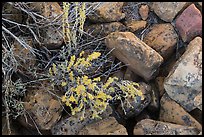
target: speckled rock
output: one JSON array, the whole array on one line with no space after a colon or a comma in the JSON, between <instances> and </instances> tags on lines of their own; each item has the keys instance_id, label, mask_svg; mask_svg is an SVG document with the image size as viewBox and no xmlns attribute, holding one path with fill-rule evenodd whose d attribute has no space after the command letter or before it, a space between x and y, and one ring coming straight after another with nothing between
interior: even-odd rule
<instances>
[{"instance_id":1,"label":"speckled rock","mask_svg":"<svg viewBox=\"0 0 204 137\"><path fill-rule=\"evenodd\" d=\"M198 107L197 108L201 110L202 112L202 92L200 92L194 99L194 105Z\"/></svg>"},{"instance_id":2,"label":"speckled rock","mask_svg":"<svg viewBox=\"0 0 204 137\"><path fill-rule=\"evenodd\" d=\"M126 64L128 64L128 67L136 74L142 77L147 81L153 78L156 74L158 68L161 64L163 62L163 58L154 50L143 42L132 33L130 32L113 32L106 37L105 42L106 46L110 49L114 49L112 52L112 54L118 58L121 61Z\"/></svg>"},{"instance_id":3,"label":"speckled rock","mask_svg":"<svg viewBox=\"0 0 204 137\"><path fill-rule=\"evenodd\" d=\"M136 124L136 125L134 129L134 135L198 135L200 132L197 128L185 126L169 123L159 121L155 121L150 119L145 119Z\"/></svg>"},{"instance_id":4,"label":"speckled rock","mask_svg":"<svg viewBox=\"0 0 204 137\"><path fill-rule=\"evenodd\" d=\"M169 74L166 78L164 83L164 87L169 96L178 103L186 110L189 112L190 111L196 108L194 101L195 97L202 91L202 40L200 37L196 37L195 39L190 42L184 54L180 57Z\"/></svg>"},{"instance_id":5,"label":"speckled rock","mask_svg":"<svg viewBox=\"0 0 204 137\"><path fill-rule=\"evenodd\" d=\"M162 97L160 103L161 104L160 115L159 120L161 121L168 122L181 125L188 126L196 127L197 129L202 130L202 127L200 123L198 122L189 114L178 104L168 96L169 95L165 93Z\"/></svg>"},{"instance_id":6,"label":"speckled rock","mask_svg":"<svg viewBox=\"0 0 204 137\"><path fill-rule=\"evenodd\" d=\"M190 4L192 5L188 6L176 20L176 28L177 28L179 33L181 37L184 42L188 42L190 41L197 36L201 36L202 38L202 15L200 11L196 7L194 4Z\"/></svg>"},{"instance_id":7,"label":"speckled rock","mask_svg":"<svg viewBox=\"0 0 204 137\"><path fill-rule=\"evenodd\" d=\"M123 5L122 11L124 12L125 16L124 20L127 21L131 21L135 20L136 21L141 20L141 18L139 12L139 2L124 2L124 7Z\"/></svg>"},{"instance_id":8,"label":"speckled rock","mask_svg":"<svg viewBox=\"0 0 204 137\"><path fill-rule=\"evenodd\" d=\"M144 42L149 46L156 50L164 59L168 59L173 53L177 42L178 40L178 36L173 26L169 23L164 23L166 24L158 24L152 25L154 26L150 28L150 32L148 32L144 38Z\"/></svg>"},{"instance_id":9,"label":"speckled rock","mask_svg":"<svg viewBox=\"0 0 204 137\"><path fill-rule=\"evenodd\" d=\"M85 111L88 112L84 114L85 118L83 121L80 121L80 118L82 114L82 112L80 112L73 116L60 120L56 125L52 127L51 131L53 135L77 135L81 129L85 127L87 125L98 121L101 119L92 119L90 118L91 114L90 111ZM102 118L106 118L110 116L112 114L112 110L111 107L108 106L106 110L107 111L105 111L100 115Z\"/></svg>"},{"instance_id":10,"label":"speckled rock","mask_svg":"<svg viewBox=\"0 0 204 137\"><path fill-rule=\"evenodd\" d=\"M131 32L136 32L134 31L140 30L145 28L147 24L147 22L142 20L138 21L132 20L134 21L128 21L125 23L127 27Z\"/></svg>"},{"instance_id":11,"label":"speckled rock","mask_svg":"<svg viewBox=\"0 0 204 137\"><path fill-rule=\"evenodd\" d=\"M47 83L48 82L42 82L46 84L43 84L37 88L35 89L29 89L24 99L24 105L25 109L30 116L27 116L28 119L30 124L27 123L25 118L24 117L23 115L21 118L21 122L25 125L26 123L27 127L36 128L35 124L37 125L40 130L50 130L52 126L54 126L58 121L61 117L62 107L59 100L49 92L54 92ZM35 125L33 122L34 119Z\"/></svg>"},{"instance_id":12,"label":"speckled rock","mask_svg":"<svg viewBox=\"0 0 204 137\"><path fill-rule=\"evenodd\" d=\"M172 22L175 17L178 13L178 12L182 10L182 8L184 8L186 4L186 2L152 2L153 4L152 3L151 7L158 16L163 20L167 22Z\"/></svg>"},{"instance_id":13,"label":"speckled rock","mask_svg":"<svg viewBox=\"0 0 204 137\"><path fill-rule=\"evenodd\" d=\"M127 135L127 133L126 128L118 123L114 117L110 117L106 118L96 122L97 123L93 123L86 126L81 130L80 131L78 135Z\"/></svg>"},{"instance_id":14,"label":"speckled rock","mask_svg":"<svg viewBox=\"0 0 204 137\"><path fill-rule=\"evenodd\" d=\"M139 13L142 19L142 20L146 20L148 18L149 10L149 6L147 5L141 5L139 9Z\"/></svg>"},{"instance_id":15,"label":"speckled rock","mask_svg":"<svg viewBox=\"0 0 204 137\"><path fill-rule=\"evenodd\" d=\"M122 31L126 31L126 26L119 22L113 22L109 23L95 24L89 25L84 28L87 33L95 37L100 36L100 37L104 37L111 33L111 32Z\"/></svg>"},{"instance_id":16,"label":"speckled rock","mask_svg":"<svg viewBox=\"0 0 204 137\"><path fill-rule=\"evenodd\" d=\"M91 20L93 22L108 22L119 21L125 17L125 15L126 14L122 13L122 8L124 3L122 2L94 2L96 3L91 3L96 5L99 4L95 10L94 13L92 13L87 16L89 20Z\"/></svg>"}]
</instances>

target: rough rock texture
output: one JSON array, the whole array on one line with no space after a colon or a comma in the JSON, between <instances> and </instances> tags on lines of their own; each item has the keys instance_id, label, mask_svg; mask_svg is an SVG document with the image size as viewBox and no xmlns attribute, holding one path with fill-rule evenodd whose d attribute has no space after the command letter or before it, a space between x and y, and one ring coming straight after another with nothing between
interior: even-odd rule
<instances>
[{"instance_id":1,"label":"rough rock texture","mask_svg":"<svg viewBox=\"0 0 204 137\"><path fill-rule=\"evenodd\" d=\"M176 44L178 40L178 36L173 26L169 23L164 23L166 24L158 24L152 25L154 26L150 28L150 32L148 32L146 36L144 38L144 42L149 46L156 50L164 59L168 59L172 54L174 51Z\"/></svg>"},{"instance_id":2,"label":"rough rock texture","mask_svg":"<svg viewBox=\"0 0 204 137\"><path fill-rule=\"evenodd\" d=\"M27 49L18 42L16 40L13 44L14 47L13 52L16 59L20 64L18 67L18 69L20 69L22 71L26 70L30 70L34 67L36 62L36 58L35 55L33 55L29 49ZM25 44L26 42L29 47L30 45L30 48L33 48L33 40L30 38L24 38L26 37L22 38L25 40Z\"/></svg>"},{"instance_id":3,"label":"rough rock texture","mask_svg":"<svg viewBox=\"0 0 204 137\"><path fill-rule=\"evenodd\" d=\"M58 100L48 92L53 92L51 88L50 89L48 85L46 87L44 83L43 86L39 86L38 89L32 89L28 90L28 91L25 98L24 99L24 104L25 110L26 110L37 125L39 129L44 130L50 130L52 126L54 126L58 121L61 117L62 107L59 100ZM32 124L32 127L35 128L35 126L31 119L30 122L28 123ZM28 116L26 117L29 119L31 118ZM25 120L24 123L26 123ZM24 120L26 119L21 119ZM23 124L23 121L22 122Z\"/></svg>"},{"instance_id":4,"label":"rough rock texture","mask_svg":"<svg viewBox=\"0 0 204 137\"><path fill-rule=\"evenodd\" d=\"M52 134L55 135L77 135L82 128L89 124L99 121L101 119L91 119L90 116L91 112L90 114L88 110L87 112L89 113L85 113L85 119L82 121L80 121L80 116L81 118L82 113L80 112L73 116L60 120L51 130ZM105 111L100 115L102 118L106 118L108 117L112 114L112 110L111 107L108 106L106 110L107 111Z\"/></svg>"},{"instance_id":5,"label":"rough rock texture","mask_svg":"<svg viewBox=\"0 0 204 137\"><path fill-rule=\"evenodd\" d=\"M22 13L21 10L19 10L12 5L7 2L8 3L3 4L2 7L3 5L2 10L2 18L6 18L5 19L19 23L22 23L23 19Z\"/></svg>"},{"instance_id":6,"label":"rough rock texture","mask_svg":"<svg viewBox=\"0 0 204 137\"><path fill-rule=\"evenodd\" d=\"M155 121L150 119L145 119L137 123L137 124L134 129L134 135L198 135L200 132L197 128L185 126L169 123L159 121Z\"/></svg>"},{"instance_id":7,"label":"rough rock texture","mask_svg":"<svg viewBox=\"0 0 204 137\"><path fill-rule=\"evenodd\" d=\"M128 29L132 32L134 32L138 30L143 29L146 27L147 23L146 21L140 20L142 21L138 21L132 20L134 21L129 21L125 23Z\"/></svg>"},{"instance_id":8,"label":"rough rock texture","mask_svg":"<svg viewBox=\"0 0 204 137\"><path fill-rule=\"evenodd\" d=\"M119 22L110 22L112 23L108 23L96 24L90 25L85 27L85 31L89 34L95 37L100 36L100 37L104 37L111 33L111 32L122 31L126 31L126 26Z\"/></svg>"},{"instance_id":9,"label":"rough rock texture","mask_svg":"<svg viewBox=\"0 0 204 137\"><path fill-rule=\"evenodd\" d=\"M112 52L114 56L115 56L121 61L126 64L130 64L129 65L128 67L136 74L142 77L147 81L153 78L158 68L161 64L163 61L163 59L158 53L143 42L132 33L130 32L113 32L106 37L105 41L106 45L109 49L113 49L114 48L113 52Z\"/></svg>"},{"instance_id":10,"label":"rough rock texture","mask_svg":"<svg viewBox=\"0 0 204 137\"><path fill-rule=\"evenodd\" d=\"M142 19L142 20L146 20L148 18L149 10L149 6L147 5L141 5L139 9L139 13Z\"/></svg>"},{"instance_id":11,"label":"rough rock texture","mask_svg":"<svg viewBox=\"0 0 204 137\"><path fill-rule=\"evenodd\" d=\"M94 22L108 22L119 21L125 17L125 15L126 14L122 13L122 9L124 2L104 2L98 3L100 2L96 2L91 4L99 4L99 5L95 10L93 13L88 15L88 19Z\"/></svg>"},{"instance_id":12,"label":"rough rock texture","mask_svg":"<svg viewBox=\"0 0 204 137\"><path fill-rule=\"evenodd\" d=\"M164 81L165 77L158 77L154 80L157 80L155 81L157 88L158 88L160 97L165 93L164 86Z\"/></svg>"},{"instance_id":13,"label":"rough rock texture","mask_svg":"<svg viewBox=\"0 0 204 137\"><path fill-rule=\"evenodd\" d=\"M200 130L202 130L202 127L200 123L199 123L189 114L178 104L168 96L169 95L165 93L162 97L160 102L161 107L159 120L161 121L168 122L172 123L186 126L190 126L198 128Z\"/></svg>"},{"instance_id":14,"label":"rough rock texture","mask_svg":"<svg viewBox=\"0 0 204 137\"><path fill-rule=\"evenodd\" d=\"M123 5L122 11L124 12L125 16L125 21L131 21L135 20L136 21L141 20L141 18L139 14L139 9L138 11L139 8L138 3L140 2L124 2L124 7Z\"/></svg>"},{"instance_id":15,"label":"rough rock texture","mask_svg":"<svg viewBox=\"0 0 204 137\"><path fill-rule=\"evenodd\" d=\"M126 128L118 123L114 117L109 117L104 119L103 119L94 123L90 124L86 126L81 130L80 131L78 135L127 135L127 133Z\"/></svg>"},{"instance_id":16,"label":"rough rock texture","mask_svg":"<svg viewBox=\"0 0 204 137\"><path fill-rule=\"evenodd\" d=\"M176 63L171 71L165 80L164 87L169 96L178 103L185 109L189 112L190 111L196 108L194 101L195 97L202 91L202 40L200 37L196 37L195 39L190 42L185 52L179 59Z\"/></svg>"},{"instance_id":17,"label":"rough rock texture","mask_svg":"<svg viewBox=\"0 0 204 137\"><path fill-rule=\"evenodd\" d=\"M202 36L202 15L200 11L196 7L194 4L190 4L192 5L188 6L176 20L176 27L178 30L179 34L180 34L182 39L184 42L188 42L190 41L197 36Z\"/></svg>"},{"instance_id":18,"label":"rough rock texture","mask_svg":"<svg viewBox=\"0 0 204 137\"><path fill-rule=\"evenodd\" d=\"M163 20L167 22L172 22L175 17L178 13L178 12L182 10L182 9L186 4L186 2L153 2L153 5L152 3L151 7L157 15L158 16Z\"/></svg>"},{"instance_id":19,"label":"rough rock texture","mask_svg":"<svg viewBox=\"0 0 204 137\"><path fill-rule=\"evenodd\" d=\"M202 112L202 92L201 92L195 97L194 101L194 105L198 107L197 108L201 110Z\"/></svg>"}]
</instances>

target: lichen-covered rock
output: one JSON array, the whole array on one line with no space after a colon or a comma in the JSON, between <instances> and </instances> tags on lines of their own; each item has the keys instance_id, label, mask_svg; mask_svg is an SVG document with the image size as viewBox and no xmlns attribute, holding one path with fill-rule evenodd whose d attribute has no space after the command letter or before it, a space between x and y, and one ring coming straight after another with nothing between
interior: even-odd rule
<instances>
[{"instance_id":1,"label":"lichen-covered rock","mask_svg":"<svg viewBox=\"0 0 204 137\"><path fill-rule=\"evenodd\" d=\"M163 58L154 50L143 42L132 33L130 32L113 32L107 36L105 40L106 46L110 49L114 49L112 52L114 56L115 56L121 61L126 64L128 64L128 67L136 74L142 77L147 81L151 79L155 76L159 66L160 66L163 61Z\"/></svg>"},{"instance_id":2,"label":"lichen-covered rock","mask_svg":"<svg viewBox=\"0 0 204 137\"><path fill-rule=\"evenodd\" d=\"M194 101L195 97L201 92L202 92L202 40L200 37L196 37L195 39L190 42L185 52L179 59L174 66L169 74L166 78L164 83L164 87L169 96L178 103L186 110L189 112L190 111L196 108Z\"/></svg>"},{"instance_id":3,"label":"lichen-covered rock","mask_svg":"<svg viewBox=\"0 0 204 137\"><path fill-rule=\"evenodd\" d=\"M147 5L141 5L139 9L139 13L142 19L142 20L146 20L148 18L149 10L149 6Z\"/></svg>"},{"instance_id":4,"label":"lichen-covered rock","mask_svg":"<svg viewBox=\"0 0 204 137\"><path fill-rule=\"evenodd\" d=\"M134 31L140 30L145 28L147 24L147 22L142 20L141 21L137 21L133 20L134 21L128 21L125 23L127 27L131 32L136 32Z\"/></svg>"},{"instance_id":5,"label":"lichen-covered rock","mask_svg":"<svg viewBox=\"0 0 204 137\"><path fill-rule=\"evenodd\" d=\"M158 16L163 20L167 22L172 22L175 17L178 13L180 11L185 7L186 3L187 2L153 2L151 6L151 7L157 15Z\"/></svg>"},{"instance_id":6,"label":"lichen-covered rock","mask_svg":"<svg viewBox=\"0 0 204 137\"><path fill-rule=\"evenodd\" d=\"M173 26L169 23L164 23L166 24L156 24L151 27L149 32L148 32L144 38L144 42L149 46L156 50L164 59L168 59L173 53L177 42L178 40L178 36Z\"/></svg>"},{"instance_id":7,"label":"lichen-covered rock","mask_svg":"<svg viewBox=\"0 0 204 137\"><path fill-rule=\"evenodd\" d=\"M169 123L165 122L157 121L149 119L143 119L145 120L141 120L139 123L138 122L134 128L134 135L198 135L200 132L197 128L185 126Z\"/></svg>"},{"instance_id":8,"label":"lichen-covered rock","mask_svg":"<svg viewBox=\"0 0 204 137\"><path fill-rule=\"evenodd\" d=\"M89 25L85 27L85 31L89 34L95 37L100 36L100 37L104 37L111 33L111 32L122 31L126 31L126 26L119 22L110 22L112 23L107 23L97 24Z\"/></svg>"},{"instance_id":9,"label":"lichen-covered rock","mask_svg":"<svg viewBox=\"0 0 204 137\"><path fill-rule=\"evenodd\" d=\"M77 135L81 129L85 127L86 125L99 121L100 119L92 119L90 118L91 114L91 112L90 111L86 111L85 115L84 113L84 117L85 117L83 121L80 120L80 118L82 114L82 112L80 112L75 115L61 120L54 126L53 127L51 130L52 134L55 135ZM105 118L109 117L112 113L112 111L111 107L108 106L106 110L107 111L104 111L100 116L103 118L101 119Z\"/></svg>"},{"instance_id":10,"label":"lichen-covered rock","mask_svg":"<svg viewBox=\"0 0 204 137\"><path fill-rule=\"evenodd\" d=\"M122 13L122 8L124 3L122 2L95 2L90 4L93 4L98 5L95 10L94 13L92 13L87 16L89 20L91 20L93 22L108 22L119 21L125 17L125 15L126 14Z\"/></svg>"},{"instance_id":11,"label":"lichen-covered rock","mask_svg":"<svg viewBox=\"0 0 204 137\"><path fill-rule=\"evenodd\" d=\"M80 131L78 135L127 135L127 133L126 128L118 123L114 117L109 117L104 119L103 119L96 122L88 125L86 126L81 130Z\"/></svg>"},{"instance_id":12,"label":"lichen-covered rock","mask_svg":"<svg viewBox=\"0 0 204 137\"><path fill-rule=\"evenodd\" d=\"M194 4L190 4L192 5L188 6L176 20L176 28L177 28L179 33L181 37L184 42L188 42L190 41L197 36L202 36L202 15L200 11L198 10Z\"/></svg>"},{"instance_id":13,"label":"lichen-covered rock","mask_svg":"<svg viewBox=\"0 0 204 137\"><path fill-rule=\"evenodd\" d=\"M167 93L165 93L162 97L160 103L161 104L160 115L159 120L161 121L168 122L181 125L195 127L199 129L200 130L202 130L202 128L201 124L196 121L192 116L185 111L182 107L169 97Z\"/></svg>"},{"instance_id":14,"label":"lichen-covered rock","mask_svg":"<svg viewBox=\"0 0 204 137\"><path fill-rule=\"evenodd\" d=\"M22 115L21 120L21 121L24 125L29 127L36 128L36 124L40 130L50 130L52 126L54 126L58 121L61 117L62 107L60 103L60 100L57 100L55 96L51 95L52 94L48 92L54 92L50 87L50 85L46 85L47 83L48 82L43 82L43 84L36 89L29 89L24 99L24 107L29 116L26 117L29 119L29 124L27 123L25 118ZM35 125L33 122L34 119Z\"/></svg>"}]
</instances>

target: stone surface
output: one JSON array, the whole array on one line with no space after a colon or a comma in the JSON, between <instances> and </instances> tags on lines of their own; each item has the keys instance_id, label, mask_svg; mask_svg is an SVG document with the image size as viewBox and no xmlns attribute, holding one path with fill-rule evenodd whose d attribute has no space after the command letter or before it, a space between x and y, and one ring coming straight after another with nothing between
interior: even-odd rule
<instances>
[{"instance_id":1,"label":"stone surface","mask_svg":"<svg viewBox=\"0 0 204 137\"><path fill-rule=\"evenodd\" d=\"M145 119L136 124L136 125L134 129L134 135L198 135L200 132L197 128L185 126L169 123L159 121L155 121L150 119Z\"/></svg>"},{"instance_id":2,"label":"stone surface","mask_svg":"<svg viewBox=\"0 0 204 137\"><path fill-rule=\"evenodd\" d=\"M93 22L108 22L119 21L125 17L125 15L126 14L122 13L122 8L124 3L122 2L96 2L91 4L99 4L95 10L94 13L92 13L88 15L88 19L92 21Z\"/></svg>"},{"instance_id":3,"label":"stone surface","mask_svg":"<svg viewBox=\"0 0 204 137\"><path fill-rule=\"evenodd\" d=\"M149 6L147 5L141 5L139 9L139 13L142 19L142 20L146 20L148 18L149 10Z\"/></svg>"},{"instance_id":4,"label":"stone surface","mask_svg":"<svg viewBox=\"0 0 204 137\"><path fill-rule=\"evenodd\" d=\"M164 23L166 24L156 24L151 27L150 30L144 38L144 42L149 46L156 50L164 59L168 59L173 53L177 42L178 40L178 36L173 26L169 23Z\"/></svg>"},{"instance_id":5,"label":"stone surface","mask_svg":"<svg viewBox=\"0 0 204 137\"><path fill-rule=\"evenodd\" d=\"M200 123L198 122L189 114L178 104L168 96L169 95L165 93L162 97L160 103L161 107L160 111L160 115L159 120L161 121L168 122L181 125L195 127L200 130L202 130L202 127Z\"/></svg>"},{"instance_id":6,"label":"stone surface","mask_svg":"<svg viewBox=\"0 0 204 137\"><path fill-rule=\"evenodd\" d=\"M35 124L37 125L40 130L50 130L52 126L54 126L58 121L61 117L62 107L60 103L60 100L58 100L48 92L53 92L49 84L47 85L46 86L47 82L43 82L43 84L37 88L35 89L28 89L27 93L24 99L24 105L25 109L29 115L30 116L27 116L28 119L30 124L27 123L25 118L22 115L21 119L21 123L22 123L27 127L29 127L36 128ZM34 119L35 125L33 122Z\"/></svg>"},{"instance_id":7,"label":"stone surface","mask_svg":"<svg viewBox=\"0 0 204 137\"><path fill-rule=\"evenodd\" d=\"M136 32L134 31L140 30L145 28L147 24L147 22L142 20L141 21L137 21L133 20L134 21L129 21L125 23L127 27L131 32Z\"/></svg>"},{"instance_id":8,"label":"stone surface","mask_svg":"<svg viewBox=\"0 0 204 137\"><path fill-rule=\"evenodd\" d=\"M164 85L164 81L165 77L157 77L155 80L156 85L159 91L159 96L161 97L165 92Z\"/></svg>"},{"instance_id":9,"label":"stone surface","mask_svg":"<svg viewBox=\"0 0 204 137\"><path fill-rule=\"evenodd\" d=\"M161 64L163 62L163 58L154 50L143 42L132 33L130 32L113 32L107 36L105 40L106 46L110 49L114 49L112 52L114 56L115 56L121 61L126 64L128 64L128 67L136 74L142 77L147 81L153 78L156 74L158 68Z\"/></svg>"},{"instance_id":10,"label":"stone surface","mask_svg":"<svg viewBox=\"0 0 204 137\"><path fill-rule=\"evenodd\" d=\"M153 2L153 5L152 3L151 7L157 15L158 16L163 20L167 22L172 22L175 17L178 13L180 11L185 7L186 3L187 2Z\"/></svg>"},{"instance_id":11,"label":"stone surface","mask_svg":"<svg viewBox=\"0 0 204 137\"><path fill-rule=\"evenodd\" d=\"M122 11L124 12L125 16L125 21L131 21L135 20L136 21L141 20L141 18L139 14L139 9L138 11L139 7L139 2L124 2L124 7L123 5Z\"/></svg>"},{"instance_id":12,"label":"stone surface","mask_svg":"<svg viewBox=\"0 0 204 137\"><path fill-rule=\"evenodd\" d=\"M91 119L90 116L91 115L90 111L85 111L89 113L85 113L85 119L82 121L80 121L80 118L82 114L82 112L80 112L73 116L60 120L56 125L52 127L51 131L53 135L77 135L81 129L85 127L87 125L98 121L101 119ZM108 106L106 110L107 111L105 111L100 115L102 118L103 119L108 117L111 116L112 112L112 111L111 107Z\"/></svg>"},{"instance_id":13,"label":"stone surface","mask_svg":"<svg viewBox=\"0 0 204 137\"><path fill-rule=\"evenodd\" d=\"M109 23L95 24L94 24L86 26L85 29L86 32L91 35L95 37L100 36L100 37L104 37L111 33L111 32L120 31L126 31L126 26L119 22L113 22Z\"/></svg>"},{"instance_id":14,"label":"stone surface","mask_svg":"<svg viewBox=\"0 0 204 137\"><path fill-rule=\"evenodd\" d=\"M80 131L78 135L127 135L127 133L126 128L118 123L114 117L110 117L106 118L96 122L97 123L93 123L86 126L81 130Z\"/></svg>"},{"instance_id":15,"label":"stone surface","mask_svg":"<svg viewBox=\"0 0 204 137\"><path fill-rule=\"evenodd\" d=\"M166 78L164 83L164 87L169 96L178 103L186 110L189 112L190 111L196 108L194 101L195 97L202 91L202 40L200 37L196 37L195 39L190 42L185 52L178 60L175 64L168 76Z\"/></svg>"},{"instance_id":16,"label":"stone surface","mask_svg":"<svg viewBox=\"0 0 204 137\"><path fill-rule=\"evenodd\" d=\"M201 110L202 112L202 92L200 92L194 99L194 105L198 107L197 108Z\"/></svg>"},{"instance_id":17,"label":"stone surface","mask_svg":"<svg viewBox=\"0 0 204 137\"><path fill-rule=\"evenodd\" d=\"M181 37L184 42L188 42L190 41L197 36L202 36L202 15L200 11L198 10L194 4L190 4L192 5L188 6L176 20L176 28L177 28L179 33L181 36Z\"/></svg>"}]
</instances>

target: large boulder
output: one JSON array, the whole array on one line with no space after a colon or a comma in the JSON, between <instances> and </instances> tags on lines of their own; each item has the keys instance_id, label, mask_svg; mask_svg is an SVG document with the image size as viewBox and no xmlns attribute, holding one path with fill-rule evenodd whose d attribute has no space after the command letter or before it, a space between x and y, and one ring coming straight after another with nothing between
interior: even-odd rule
<instances>
[{"instance_id":1,"label":"large boulder","mask_svg":"<svg viewBox=\"0 0 204 137\"><path fill-rule=\"evenodd\" d=\"M154 78L159 67L162 63L163 62L163 58L154 50L143 42L132 33L130 32L113 32L107 36L105 40L106 46L110 49L114 49L112 52L114 56L115 56L121 61L126 64L128 64L128 67L136 74L142 77L147 81L153 78Z\"/></svg>"},{"instance_id":2,"label":"large boulder","mask_svg":"<svg viewBox=\"0 0 204 137\"><path fill-rule=\"evenodd\" d=\"M201 92L202 92L202 40L200 37L196 37L195 39L190 42L185 52L179 59L175 64L169 74L166 78L164 83L164 87L169 96L178 103L186 110L189 112L190 111L196 108L196 105L194 104L194 100L197 95Z\"/></svg>"}]
</instances>

